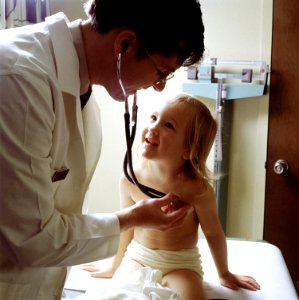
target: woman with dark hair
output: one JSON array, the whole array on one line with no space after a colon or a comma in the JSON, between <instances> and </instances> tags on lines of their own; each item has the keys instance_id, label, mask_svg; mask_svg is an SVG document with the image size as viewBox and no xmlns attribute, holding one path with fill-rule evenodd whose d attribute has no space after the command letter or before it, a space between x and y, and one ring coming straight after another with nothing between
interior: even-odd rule
<instances>
[{"instance_id":1,"label":"woman with dark hair","mask_svg":"<svg viewBox=\"0 0 299 300\"><path fill-rule=\"evenodd\" d=\"M83 210L87 189L99 159L101 147L101 124L97 105L91 94L91 85L102 85L115 100L123 101L139 89L153 87L160 92L177 68L197 63L201 58L204 50L203 35L204 30L200 6L195 0L151 0L146 8L141 0L94 0L89 3L88 9L90 18L84 21L80 20L68 22L62 13L51 16L42 23L0 31L0 176L1 180L0 199L0 299L34 299L47 300L60 299L67 272L67 267L100 259L113 255L117 251L120 232L136 226L164 230L181 224L191 206L186 204L174 211L166 211L163 207L170 205L177 197L171 193L161 198L141 201L129 208L111 214L87 214ZM103 199L99 201L111 201L111 199Z\"/></svg>"}]
</instances>

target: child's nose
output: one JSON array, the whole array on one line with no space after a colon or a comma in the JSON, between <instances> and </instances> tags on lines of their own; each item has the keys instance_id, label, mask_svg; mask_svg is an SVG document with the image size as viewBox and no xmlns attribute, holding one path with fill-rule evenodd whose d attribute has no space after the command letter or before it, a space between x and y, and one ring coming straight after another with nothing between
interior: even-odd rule
<instances>
[{"instance_id":1,"label":"child's nose","mask_svg":"<svg viewBox=\"0 0 299 300\"><path fill-rule=\"evenodd\" d=\"M156 123L152 123L149 127L148 129L150 134L152 134L156 135L158 132L158 122L154 122Z\"/></svg>"}]
</instances>

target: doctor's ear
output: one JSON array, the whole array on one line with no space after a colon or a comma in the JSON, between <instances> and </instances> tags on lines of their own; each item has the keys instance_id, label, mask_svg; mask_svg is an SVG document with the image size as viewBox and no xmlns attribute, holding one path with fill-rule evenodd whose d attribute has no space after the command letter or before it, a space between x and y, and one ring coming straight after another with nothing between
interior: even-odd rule
<instances>
[{"instance_id":1,"label":"doctor's ear","mask_svg":"<svg viewBox=\"0 0 299 300\"><path fill-rule=\"evenodd\" d=\"M129 46L129 42L127 41L123 41L121 44L121 48L122 46L121 51L122 54L126 52Z\"/></svg>"},{"instance_id":2,"label":"doctor's ear","mask_svg":"<svg viewBox=\"0 0 299 300\"><path fill-rule=\"evenodd\" d=\"M137 44L137 38L135 33L131 30L123 30L125 31L121 31L117 36L115 40L115 52L118 56L119 53L123 54L130 50L131 47L135 47Z\"/></svg>"}]
</instances>

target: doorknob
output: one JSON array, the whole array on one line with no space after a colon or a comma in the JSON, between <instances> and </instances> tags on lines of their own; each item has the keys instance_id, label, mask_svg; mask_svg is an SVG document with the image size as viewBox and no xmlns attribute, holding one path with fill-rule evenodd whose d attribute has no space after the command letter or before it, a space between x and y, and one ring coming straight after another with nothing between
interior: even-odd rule
<instances>
[{"instance_id":1,"label":"doorknob","mask_svg":"<svg viewBox=\"0 0 299 300\"><path fill-rule=\"evenodd\" d=\"M279 175L284 174L288 171L289 166L287 162L285 160L281 159L280 159L276 161L273 168L274 172Z\"/></svg>"}]
</instances>

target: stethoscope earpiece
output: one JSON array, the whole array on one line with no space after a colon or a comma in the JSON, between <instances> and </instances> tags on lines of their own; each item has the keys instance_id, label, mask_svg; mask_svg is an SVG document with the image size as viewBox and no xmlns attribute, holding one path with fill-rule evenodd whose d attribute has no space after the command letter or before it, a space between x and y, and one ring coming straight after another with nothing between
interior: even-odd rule
<instances>
[{"instance_id":1,"label":"stethoscope earpiece","mask_svg":"<svg viewBox=\"0 0 299 300\"><path fill-rule=\"evenodd\" d=\"M123 42L121 43L122 49L121 50L121 54L125 53L128 48L129 44L128 42Z\"/></svg>"}]
</instances>

